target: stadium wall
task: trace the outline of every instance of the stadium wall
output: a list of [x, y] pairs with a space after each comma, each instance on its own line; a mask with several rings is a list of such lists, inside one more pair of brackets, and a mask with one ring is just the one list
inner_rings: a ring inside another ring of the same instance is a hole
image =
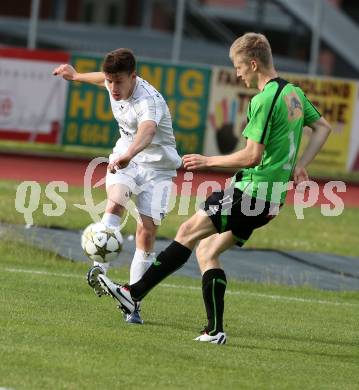
[[[83, 72], [101, 70], [102, 56], [53, 51], [31, 50], [12, 48], [0, 48], [0, 139], [7, 139], [88, 147], [100, 147], [111, 148], [116, 142], [118, 135], [117, 125], [113, 118], [106, 90], [94, 86], [78, 83], [69, 83], [52, 76], [51, 71], [60, 63], [71, 62], [78, 71]], [[195, 65], [175, 65], [168, 62], [161, 62], [140, 59], [138, 63], [138, 74], [156, 87], [164, 96], [171, 110], [178, 147], [180, 153], [227, 154], [239, 149], [245, 144], [241, 135], [246, 122], [246, 111], [249, 100], [257, 92], [246, 88], [237, 80], [233, 69], [229, 67], [210, 67]], [[326, 145], [312, 164], [323, 171], [329, 168], [339, 171], [359, 169], [359, 101], [358, 96], [359, 82], [354, 80], [327, 78], [293, 74], [282, 74], [281, 76], [301, 86], [307, 95], [332, 125], [333, 131]]]

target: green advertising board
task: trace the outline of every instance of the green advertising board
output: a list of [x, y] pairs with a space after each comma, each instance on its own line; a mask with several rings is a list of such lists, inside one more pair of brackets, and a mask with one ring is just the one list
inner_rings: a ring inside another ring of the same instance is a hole
[[[178, 150], [181, 155], [188, 153], [201, 153], [203, 149], [211, 71], [209, 68], [194, 66], [174, 65], [156, 62], [144, 61], [139, 61], [137, 68], [139, 75], [145, 79], [161, 92], [166, 100], [171, 112]], [[112, 148], [119, 137], [118, 127], [113, 117], [107, 91], [103, 88], [83, 83], [73, 82], [69, 84], [65, 124], [62, 139], [63, 145], [73, 145]], [[102, 57], [73, 55], [71, 61], [76, 70], [80, 72], [88, 72], [101, 70]]]

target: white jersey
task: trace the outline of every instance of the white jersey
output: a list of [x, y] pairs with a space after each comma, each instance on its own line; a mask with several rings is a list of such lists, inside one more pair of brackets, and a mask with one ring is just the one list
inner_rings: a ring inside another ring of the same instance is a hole
[[150, 84], [145, 80], [137, 76], [136, 83], [133, 93], [128, 99], [116, 101], [112, 96], [110, 92], [106, 80], [105, 85], [109, 93], [113, 114], [118, 123], [121, 136], [117, 142], [113, 150], [113, 154], [123, 154], [133, 142], [137, 132], [138, 127], [141, 122], [149, 120], [156, 122], [157, 126], [156, 132], [150, 144], [142, 151], [135, 156], [132, 161], [138, 164], [156, 169], [174, 170], [180, 167], [181, 161], [176, 149], [176, 143], [173, 131], [171, 116], [167, 105], [161, 94]]

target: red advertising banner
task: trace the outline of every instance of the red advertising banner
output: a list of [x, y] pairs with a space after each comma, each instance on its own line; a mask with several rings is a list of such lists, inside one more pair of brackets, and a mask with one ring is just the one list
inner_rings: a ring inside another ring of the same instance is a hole
[[70, 54], [65, 52], [56, 52], [40, 50], [29, 50], [18, 48], [0, 48], [0, 139], [31, 141], [35, 142], [56, 143], [60, 140], [61, 125], [64, 119], [65, 106], [67, 91], [67, 83], [62, 83], [60, 79], [52, 76], [52, 70], [61, 63], [69, 62]]

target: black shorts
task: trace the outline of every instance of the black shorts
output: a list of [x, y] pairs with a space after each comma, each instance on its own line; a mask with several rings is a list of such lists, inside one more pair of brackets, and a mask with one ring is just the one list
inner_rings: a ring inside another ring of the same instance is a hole
[[212, 193], [207, 199], [201, 207], [206, 213], [211, 220], [219, 234], [228, 231], [232, 231], [232, 233], [238, 241], [237, 245], [242, 246], [249, 238], [252, 234], [253, 230], [265, 225], [277, 215], [279, 210], [280, 205], [271, 203], [263, 200], [251, 197], [231, 185], [227, 190]]

